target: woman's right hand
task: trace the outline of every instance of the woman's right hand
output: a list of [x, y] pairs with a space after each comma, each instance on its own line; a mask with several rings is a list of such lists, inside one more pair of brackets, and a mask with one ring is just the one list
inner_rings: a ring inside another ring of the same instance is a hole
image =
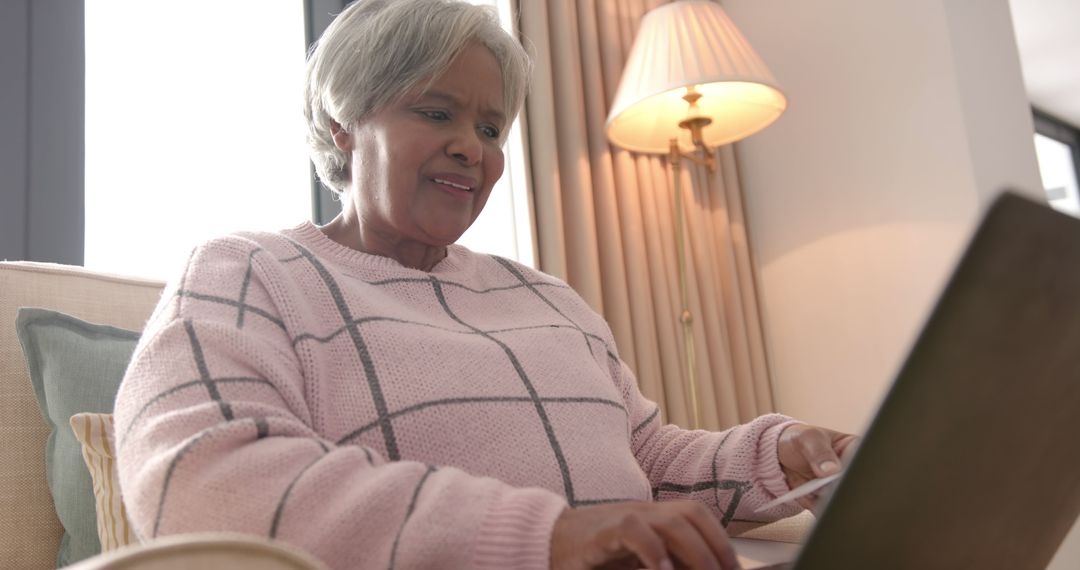
[[690, 501], [630, 502], [566, 509], [555, 522], [551, 542], [551, 570], [628, 569], [672, 570], [679, 568], [698, 570], [735, 570], [740, 568], [735, 552], [725, 532], [713, 514], [702, 504]]

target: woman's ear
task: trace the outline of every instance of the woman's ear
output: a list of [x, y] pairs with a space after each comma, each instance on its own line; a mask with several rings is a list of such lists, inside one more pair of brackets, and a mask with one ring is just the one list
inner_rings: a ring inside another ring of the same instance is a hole
[[351, 152], [353, 147], [351, 134], [339, 123], [331, 119], [330, 124], [330, 130], [336, 147], [343, 152]]

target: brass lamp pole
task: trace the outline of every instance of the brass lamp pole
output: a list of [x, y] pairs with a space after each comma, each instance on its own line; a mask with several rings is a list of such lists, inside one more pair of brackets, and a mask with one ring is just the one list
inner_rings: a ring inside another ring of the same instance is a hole
[[689, 309], [685, 243], [685, 229], [681, 181], [682, 161], [684, 157], [697, 164], [705, 166], [710, 174], [716, 172], [715, 157], [705, 144], [701, 134], [704, 127], [712, 123], [710, 118], [699, 114], [697, 100], [702, 96], [691, 85], [683, 97], [689, 105], [688, 117], [679, 123], [679, 127], [690, 131], [692, 141], [696, 150], [702, 150], [701, 156], [695, 153], [682, 153], [677, 138], [670, 138], [669, 163], [673, 172], [676, 218], [678, 273], [682, 309], [680, 315], [680, 320], [683, 326], [684, 354], [686, 369], [685, 378], [690, 399], [692, 420], [691, 429], [697, 429], [701, 427], [699, 402], [697, 393], [696, 370], [696, 361], [692, 331], [693, 316]]

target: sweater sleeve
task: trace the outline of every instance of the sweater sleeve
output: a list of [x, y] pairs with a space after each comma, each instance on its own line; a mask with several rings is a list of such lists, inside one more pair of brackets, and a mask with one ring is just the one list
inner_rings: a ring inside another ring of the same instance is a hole
[[273, 291], [278, 285], [250, 262], [253, 244], [234, 241], [208, 243], [194, 252], [182, 277], [169, 284], [141, 339], [118, 394], [115, 409], [119, 476], [124, 500], [138, 536], [145, 539], [170, 534], [206, 531], [231, 531], [265, 536], [298, 546], [335, 568], [548, 568], [550, 532], [566, 503], [561, 496], [542, 489], [512, 487], [494, 479], [472, 476], [458, 469], [409, 461], [388, 461], [367, 446], [336, 443], [314, 429], [318, 412], [311, 394], [321, 388], [317, 378], [309, 378], [303, 352], [295, 349], [289, 322], [279, 304], [288, 298]]
[[618, 380], [631, 420], [631, 445], [638, 462], [650, 481], [655, 500], [699, 500], [707, 505], [731, 534], [738, 534], [755, 526], [797, 514], [802, 508], [791, 505], [780, 506], [760, 513], [754, 512], [761, 506], [790, 490], [779, 462], [777, 444], [782, 430], [796, 421], [779, 414], [763, 415], [746, 424], [736, 426], [721, 432], [683, 429], [675, 425], [662, 423], [658, 405], [642, 396], [632, 371], [620, 360], [616, 363]]

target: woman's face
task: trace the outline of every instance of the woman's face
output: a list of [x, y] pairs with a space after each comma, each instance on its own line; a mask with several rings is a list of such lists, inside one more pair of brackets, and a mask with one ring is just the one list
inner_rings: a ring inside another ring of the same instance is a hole
[[496, 181], [503, 172], [502, 131], [507, 128], [503, 97], [501, 70], [493, 54], [480, 44], [464, 49], [444, 73], [424, 89], [411, 92], [357, 123], [350, 133], [338, 132], [335, 137], [339, 147], [345, 142], [351, 155], [351, 204], [359, 218], [361, 241], [368, 249], [396, 248], [414, 246], [442, 247], [456, 241], [479, 215]]

